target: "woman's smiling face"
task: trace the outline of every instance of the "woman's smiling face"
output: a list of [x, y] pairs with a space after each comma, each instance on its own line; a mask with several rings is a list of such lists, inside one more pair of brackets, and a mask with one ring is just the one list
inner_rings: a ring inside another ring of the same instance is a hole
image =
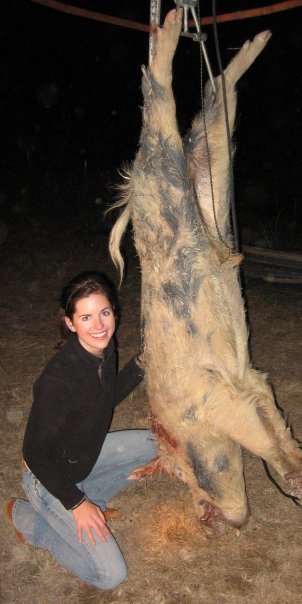
[[106, 296], [100, 293], [93, 293], [87, 297], [79, 299], [76, 304], [75, 311], [71, 319], [65, 317], [66, 324], [71, 331], [76, 332], [80, 343], [87, 351], [97, 356], [101, 356], [102, 352], [108, 345], [113, 335], [115, 328], [115, 320], [114, 311]]

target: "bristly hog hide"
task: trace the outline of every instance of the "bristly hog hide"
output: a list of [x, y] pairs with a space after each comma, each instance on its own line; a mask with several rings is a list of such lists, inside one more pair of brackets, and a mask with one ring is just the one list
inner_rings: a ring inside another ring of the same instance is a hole
[[[205, 116], [214, 194], [215, 212], [213, 206], [203, 118], [201, 114], [195, 117], [191, 130], [183, 142], [177, 127], [175, 105], [172, 89], [172, 63], [181, 29], [182, 11], [171, 11], [157, 34], [156, 54], [150, 68], [144, 71], [142, 84], [144, 97], [143, 120], [139, 151], [127, 179], [121, 204], [126, 205], [111, 234], [110, 249], [115, 262], [122, 270], [122, 260], [119, 250], [120, 240], [129, 220], [132, 220], [136, 248], [140, 259], [142, 276], [146, 386], [151, 409], [152, 427], [158, 438], [158, 458], [146, 468], [136, 473], [136, 477], [160, 468], [184, 481], [191, 491], [197, 513], [213, 537], [223, 532], [225, 523], [239, 528], [248, 521], [248, 509], [243, 472], [241, 446], [264, 459], [280, 476], [286, 492], [300, 500], [302, 492], [302, 453], [276, 406], [272, 392], [265, 375], [252, 368], [248, 352], [248, 337], [244, 306], [238, 278], [238, 267], [241, 257], [232, 252], [229, 218], [229, 160], [222, 95], [221, 76], [216, 79], [217, 93], [214, 98], [210, 84], [205, 89]], [[270, 32], [262, 32], [251, 42], [247, 41], [224, 72], [230, 128], [233, 132], [236, 104], [235, 84], [264, 48], [270, 37]]]

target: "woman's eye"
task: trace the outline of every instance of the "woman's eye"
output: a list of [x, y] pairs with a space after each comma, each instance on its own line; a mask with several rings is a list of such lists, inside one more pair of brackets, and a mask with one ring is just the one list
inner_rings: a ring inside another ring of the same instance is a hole
[[88, 315], [84, 316], [82, 318], [83, 321], [87, 321], [89, 317], [88, 316]]
[[110, 311], [109, 310], [105, 310], [105, 311], [102, 312], [104, 313], [100, 313], [104, 316], [109, 316], [110, 315]]

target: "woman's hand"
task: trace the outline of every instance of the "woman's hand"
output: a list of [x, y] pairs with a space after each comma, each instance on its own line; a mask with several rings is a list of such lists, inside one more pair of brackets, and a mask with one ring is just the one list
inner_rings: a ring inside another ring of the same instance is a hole
[[82, 531], [84, 530], [88, 538], [94, 546], [96, 543], [92, 530], [98, 535], [102, 542], [106, 542], [107, 538], [110, 534], [104, 515], [98, 506], [86, 500], [73, 510], [71, 510], [77, 526], [77, 533], [78, 541], [82, 544]]

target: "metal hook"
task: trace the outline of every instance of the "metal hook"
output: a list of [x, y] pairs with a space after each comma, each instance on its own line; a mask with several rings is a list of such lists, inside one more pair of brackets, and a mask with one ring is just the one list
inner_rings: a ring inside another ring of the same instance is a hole
[[[199, 20], [196, 12], [196, 8], [198, 5], [198, 0], [175, 0], [177, 8], [183, 8], [184, 12], [184, 28], [180, 35], [187, 37], [191, 37], [195, 41], [200, 43], [202, 52], [205, 62], [211, 83], [214, 96], [216, 96], [216, 86], [215, 81], [205, 45], [205, 41], [207, 40], [207, 35], [201, 32], [200, 20]], [[189, 26], [188, 15], [189, 11], [191, 12], [196, 30], [196, 32], [189, 32]]]
[[[205, 34], [201, 34], [201, 30], [199, 21], [196, 12], [197, 0], [174, 0], [178, 8], [183, 8], [184, 12], [184, 28], [182, 34], [192, 38], [197, 41], [199, 41], [200, 36]], [[192, 14], [192, 15], [197, 33], [191, 32], [189, 30], [188, 16], [189, 10]]]

